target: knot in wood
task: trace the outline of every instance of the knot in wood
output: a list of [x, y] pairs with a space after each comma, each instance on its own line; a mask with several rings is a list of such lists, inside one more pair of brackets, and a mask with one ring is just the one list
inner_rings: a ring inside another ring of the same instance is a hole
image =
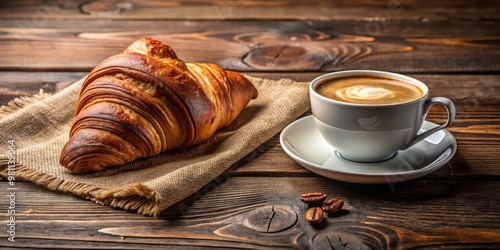
[[372, 248], [361, 239], [353, 235], [348, 234], [340, 232], [336, 232], [328, 231], [330, 232], [320, 233], [313, 237], [313, 241], [314, 249], [351, 249], [368, 250]]
[[256, 231], [260, 232], [269, 233], [273, 233], [283, 231], [295, 225], [298, 219], [297, 213], [290, 207], [285, 205], [266, 205], [268, 206], [261, 207], [254, 210], [249, 213], [243, 224], [247, 227]]
[[292, 45], [283, 44], [285, 45], [272, 45], [258, 48], [250, 52], [243, 58], [243, 62], [256, 69], [280, 70], [287, 69], [314, 70], [319, 70], [328, 60], [328, 53], [319, 48], [314, 47], [308, 48]]
[[101, 15], [108, 15], [119, 14], [122, 10], [123, 9], [127, 9], [131, 7], [130, 4], [126, 3], [116, 3], [115, 1], [103, 0], [93, 0], [83, 3], [80, 7], [80, 12], [84, 13], [85, 14], [96, 15], [100, 16]]

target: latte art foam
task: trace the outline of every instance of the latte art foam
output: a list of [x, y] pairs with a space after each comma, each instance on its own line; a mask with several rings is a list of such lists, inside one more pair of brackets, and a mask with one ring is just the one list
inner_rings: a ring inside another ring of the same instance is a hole
[[318, 93], [326, 97], [339, 101], [358, 104], [393, 104], [406, 102], [417, 99], [423, 95], [423, 91], [418, 87], [412, 84], [394, 79], [373, 77], [371, 76], [360, 76], [356, 77], [350, 77], [340, 78], [325, 82], [320, 84], [316, 89]]
[[373, 100], [373, 101], [377, 100], [390, 98], [391, 99], [395, 97], [394, 93], [384, 88], [370, 87], [361, 85], [359, 86], [354, 86], [347, 88], [337, 90], [336, 93], [341, 99], [354, 101], [359, 100]]

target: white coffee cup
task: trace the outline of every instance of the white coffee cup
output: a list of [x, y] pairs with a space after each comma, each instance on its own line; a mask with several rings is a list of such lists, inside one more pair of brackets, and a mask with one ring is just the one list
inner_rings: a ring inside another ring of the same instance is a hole
[[[439, 130], [443, 129], [451, 124], [455, 116], [455, 106], [450, 99], [443, 97], [434, 97], [429, 99], [429, 88], [419, 80], [403, 75], [389, 72], [366, 70], [351, 70], [329, 73], [315, 78], [309, 86], [311, 107], [313, 116], [318, 130], [327, 142], [334, 147], [339, 155], [347, 160], [358, 162], [377, 162], [389, 159], [397, 152], [408, 148]], [[323, 96], [317, 92], [317, 87], [326, 82], [347, 77], [368, 77], [392, 79], [411, 84], [421, 89], [421, 95], [415, 99], [400, 103], [378, 104], [372, 104], [354, 103], [336, 100]], [[447, 122], [423, 133], [418, 134], [421, 127], [430, 108], [434, 104], [444, 105], [448, 114]]]

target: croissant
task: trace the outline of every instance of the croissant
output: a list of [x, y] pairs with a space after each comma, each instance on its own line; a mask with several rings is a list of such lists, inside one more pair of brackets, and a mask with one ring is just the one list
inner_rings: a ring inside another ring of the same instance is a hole
[[68, 140], [62, 150], [59, 161], [61, 165], [74, 173], [87, 173], [125, 164], [140, 158], [149, 157], [171, 149], [190, 147], [208, 140], [217, 130], [229, 125], [258, 93], [256, 89], [248, 79], [236, 72], [224, 70], [215, 64], [207, 63], [185, 63], [178, 58], [171, 47], [159, 41], [149, 38], [141, 38], [133, 43], [122, 53], [106, 59], [94, 68], [83, 82]]

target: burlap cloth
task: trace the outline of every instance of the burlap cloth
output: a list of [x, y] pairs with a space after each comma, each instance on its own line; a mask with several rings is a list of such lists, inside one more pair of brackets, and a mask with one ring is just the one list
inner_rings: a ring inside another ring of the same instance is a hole
[[33, 182], [48, 189], [72, 194], [102, 204], [147, 215], [158, 216], [161, 211], [193, 194], [219, 176], [233, 164], [251, 152], [263, 143], [275, 135], [288, 124], [309, 109], [307, 83], [284, 79], [275, 81], [247, 76], [254, 84], [259, 92], [259, 97], [251, 102], [230, 126], [220, 130], [205, 143], [185, 150], [172, 150], [150, 158], [140, 159], [126, 165], [87, 175], [74, 175], [58, 164], [61, 149], [67, 140], [74, 111], [83, 78], [56, 94], [39, 100], [0, 119], [0, 141], [3, 146], [0, 150], [0, 177], [5, 180], [8, 175], [8, 141], [15, 140], [15, 180]]

